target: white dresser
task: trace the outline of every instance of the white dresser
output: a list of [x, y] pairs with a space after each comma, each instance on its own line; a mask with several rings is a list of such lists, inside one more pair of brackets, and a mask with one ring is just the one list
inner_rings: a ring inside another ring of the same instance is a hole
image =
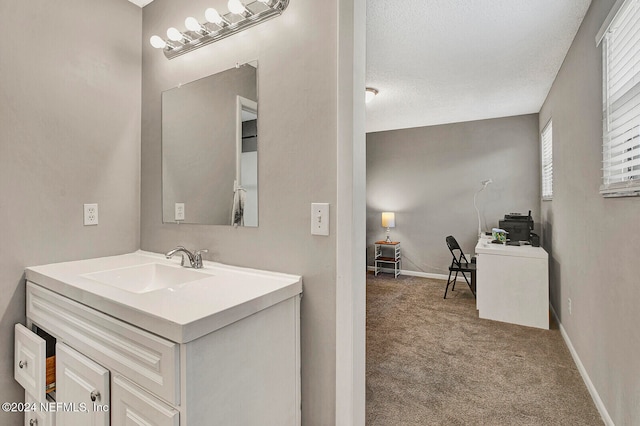
[[479, 240], [475, 248], [477, 259], [477, 309], [481, 318], [545, 329], [549, 329], [549, 302], [548, 253], [541, 247], [523, 246], [511, 246], [491, 243], [491, 238], [483, 235]]

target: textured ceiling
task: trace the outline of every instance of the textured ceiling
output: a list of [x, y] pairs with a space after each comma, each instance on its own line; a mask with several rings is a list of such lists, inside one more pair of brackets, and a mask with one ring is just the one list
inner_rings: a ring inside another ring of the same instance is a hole
[[367, 132], [406, 128], [533, 113], [539, 111], [589, 5], [589, 0], [367, 0], [367, 86], [379, 89], [379, 95], [367, 105]]
[[[585, 0], [367, 0], [367, 64], [366, 83], [380, 92], [374, 100], [367, 104], [367, 132], [406, 128], [534, 113], [539, 111], [591, 1]], [[153, 0], [128, 0], [142, 7]]]

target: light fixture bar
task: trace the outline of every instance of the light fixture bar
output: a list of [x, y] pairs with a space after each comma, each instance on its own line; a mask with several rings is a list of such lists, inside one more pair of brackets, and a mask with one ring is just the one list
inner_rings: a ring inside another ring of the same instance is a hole
[[[162, 48], [165, 55], [168, 59], [172, 59], [176, 57], [244, 30], [265, 21], [278, 16], [282, 14], [289, 4], [289, 0], [256, 0], [246, 4], [242, 3], [245, 8], [245, 12], [241, 14], [229, 12], [225, 14], [219, 14], [221, 20], [219, 24], [208, 20], [212, 17], [211, 12], [204, 24], [200, 24], [202, 31], [193, 31], [189, 28], [180, 34], [183, 36], [182, 43], [173, 43], [169, 40], [165, 40], [165, 47], [160, 42], [163, 38], [156, 36], [152, 37], [151, 43], [154, 47]], [[195, 28], [195, 23], [191, 22], [189, 26]], [[215, 31], [215, 27], [220, 28]]]

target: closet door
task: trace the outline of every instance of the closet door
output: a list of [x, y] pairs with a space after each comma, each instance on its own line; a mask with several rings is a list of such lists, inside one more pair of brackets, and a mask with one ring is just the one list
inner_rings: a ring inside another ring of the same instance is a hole
[[110, 402], [109, 371], [80, 353], [61, 343], [56, 343], [56, 402], [59, 403], [56, 415], [57, 424], [67, 426], [109, 426], [110, 422], [109, 404]]

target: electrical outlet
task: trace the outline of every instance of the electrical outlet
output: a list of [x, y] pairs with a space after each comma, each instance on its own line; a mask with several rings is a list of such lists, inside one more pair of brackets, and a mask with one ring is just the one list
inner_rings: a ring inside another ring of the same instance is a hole
[[98, 225], [98, 204], [94, 203], [95, 204], [84, 204], [84, 226]]
[[568, 307], [569, 315], [573, 314], [572, 313], [572, 302], [571, 298], [568, 298]]
[[175, 203], [175, 216], [174, 220], [177, 221], [181, 221], [185, 220], [185, 204], [183, 203]]

